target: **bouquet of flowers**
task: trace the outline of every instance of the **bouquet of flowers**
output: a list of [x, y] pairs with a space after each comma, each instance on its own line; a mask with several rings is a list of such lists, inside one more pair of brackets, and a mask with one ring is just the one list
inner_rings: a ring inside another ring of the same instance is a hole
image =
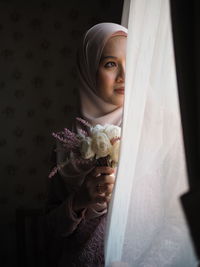
[[54, 176], [57, 172], [71, 161], [72, 162], [76, 161], [76, 164], [80, 164], [94, 166], [103, 165], [105, 166], [116, 167], [118, 162], [119, 156], [120, 140], [121, 132], [121, 128], [117, 126], [109, 124], [105, 124], [104, 126], [98, 124], [95, 126], [90, 125], [89, 123], [81, 118], [75, 118], [84, 126], [85, 130], [81, 129], [78, 134], [73, 132], [66, 128], [61, 132], [53, 133], [52, 134], [58, 141], [60, 143], [61, 147], [69, 156], [65, 160], [65, 161], [55, 166], [49, 175], [50, 178]]

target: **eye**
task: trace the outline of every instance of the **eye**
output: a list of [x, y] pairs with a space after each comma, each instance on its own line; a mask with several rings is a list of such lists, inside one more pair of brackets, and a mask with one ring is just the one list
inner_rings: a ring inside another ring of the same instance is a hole
[[116, 63], [112, 61], [107, 62], [104, 66], [104, 67], [109, 68], [115, 67], [116, 65]]

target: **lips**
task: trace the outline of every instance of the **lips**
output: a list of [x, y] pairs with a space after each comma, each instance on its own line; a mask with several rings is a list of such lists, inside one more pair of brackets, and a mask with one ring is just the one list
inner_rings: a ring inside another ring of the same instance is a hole
[[123, 88], [119, 88], [115, 89], [115, 92], [119, 94], [124, 94], [124, 88], [122, 87]]

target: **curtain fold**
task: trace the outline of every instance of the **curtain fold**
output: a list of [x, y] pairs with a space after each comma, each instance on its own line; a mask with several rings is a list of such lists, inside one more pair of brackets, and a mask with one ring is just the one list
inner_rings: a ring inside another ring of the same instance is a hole
[[123, 24], [128, 21], [128, 36], [126, 66], [126, 78], [125, 99], [120, 161], [113, 196], [109, 207], [107, 227], [106, 231], [105, 250], [106, 266], [147, 267], [178, 266], [182, 267], [197, 266], [197, 262], [185, 219], [179, 200], [180, 196], [188, 190], [188, 186], [181, 126], [172, 41], [169, 4], [169, 0], [132, 0], [124, 3], [124, 12], [129, 13], [129, 20], [123, 13], [122, 20]]

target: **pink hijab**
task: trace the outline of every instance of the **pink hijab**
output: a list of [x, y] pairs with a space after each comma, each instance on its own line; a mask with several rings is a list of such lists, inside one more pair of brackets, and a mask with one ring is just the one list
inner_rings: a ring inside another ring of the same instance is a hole
[[100, 124], [104, 125], [106, 123], [120, 126], [122, 121], [122, 115], [123, 109], [122, 107], [118, 108], [118, 107], [112, 104], [107, 103], [97, 95], [96, 86], [96, 76], [103, 49], [105, 45], [109, 38], [113, 36], [127, 36], [127, 29], [120, 25], [113, 23], [99, 23], [88, 30], [85, 34], [78, 52], [77, 62], [78, 70], [79, 85], [80, 107], [80, 117], [81, 117], [89, 122], [93, 125]]

